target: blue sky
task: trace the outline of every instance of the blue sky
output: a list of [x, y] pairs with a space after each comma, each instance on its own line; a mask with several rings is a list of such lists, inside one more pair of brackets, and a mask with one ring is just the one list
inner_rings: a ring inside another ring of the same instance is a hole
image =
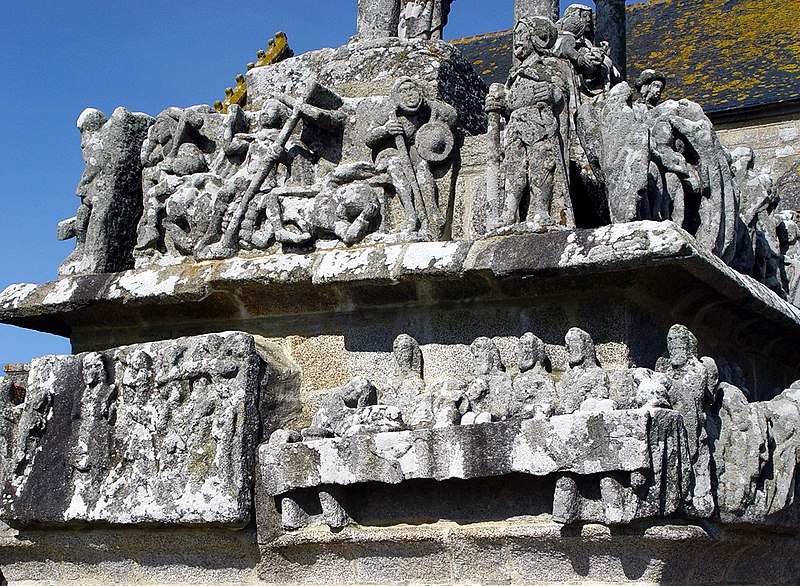
[[[70, 253], [73, 243], [56, 241], [56, 223], [75, 214], [79, 201], [74, 192], [83, 167], [75, 120], [84, 107], [97, 107], [109, 115], [118, 106], [155, 115], [168, 106], [187, 106], [221, 99], [234, 78], [278, 30], [286, 32], [295, 53], [344, 44], [355, 31], [357, 0], [289, 0], [231, 4], [201, 0], [95, 1], [1, 0], [0, 39], [0, 84], [5, 113], [0, 129], [0, 198], [3, 222], [0, 231], [0, 290], [15, 282], [40, 283], [56, 279], [58, 264]], [[511, 28], [513, 0], [456, 0], [445, 36], [451, 39]], [[70, 352], [68, 339], [0, 325], [0, 363], [26, 362], [39, 355]]]

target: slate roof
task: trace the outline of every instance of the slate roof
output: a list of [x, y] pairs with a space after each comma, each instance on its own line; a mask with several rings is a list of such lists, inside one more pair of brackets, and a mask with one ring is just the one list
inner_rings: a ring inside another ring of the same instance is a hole
[[483, 78], [487, 85], [493, 83], [505, 83], [512, 65], [513, 53], [512, 43], [513, 39], [512, 30], [498, 32], [452, 41], [452, 43], [457, 45], [466, 58]]
[[704, 105], [709, 112], [767, 105], [800, 99], [800, 0], [650, 0], [628, 7], [628, 75], [632, 80], [642, 69], [655, 66], [668, 74], [667, 97], [687, 97]]
[[[641, 70], [649, 67], [663, 70], [669, 76], [665, 98], [686, 97], [702, 104], [708, 112], [720, 112], [743, 108], [758, 107], [800, 100], [800, 0], [649, 0], [628, 6], [628, 78], [633, 81]], [[488, 83], [505, 81], [512, 62], [512, 35], [510, 30], [454, 41]]]

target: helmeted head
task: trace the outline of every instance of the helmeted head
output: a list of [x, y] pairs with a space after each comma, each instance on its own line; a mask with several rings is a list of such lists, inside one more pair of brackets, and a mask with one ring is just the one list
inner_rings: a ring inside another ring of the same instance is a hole
[[514, 31], [514, 54], [518, 59], [523, 60], [530, 56], [534, 51], [539, 54], [546, 54], [555, 44], [557, 37], [557, 31], [555, 26], [548, 18], [535, 16], [533, 17], [525, 17], [519, 20], [516, 25]]
[[532, 333], [528, 332], [523, 335], [519, 340], [518, 357], [518, 365], [521, 372], [525, 372], [530, 370], [544, 361], [545, 355], [543, 341]]
[[585, 37], [591, 39], [593, 36], [593, 13], [592, 8], [584, 4], [575, 3], [567, 7], [560, 22], [561, 29], [572, 34], [577, 38]]
[[644, 69], [634, 84], [640, 95], [640, 100], [652, 106], [656, 106], [661, 97], [663, 91], [666, 85], [666, 76], [662, 73], [653, 69]]
[[416, 80], [410, 77], [402, 77], [396, 81], [391, 90], [390, 95], [392, 101], [402, 112], [411, 114], [415, 113], [425, 104], [426, 96], [425, 88]]
[[686, 326], [677, 324], [670, 327], [667, 337], [667, 349], [669, 356], [670, 364], [675, 368], [680, 368], [687, 364], [690, 358], [696, 358], [698, 342], [696, 338]]
[[582, 365], [589, 365], [594, 366], [598, 365], [595, 347], [593, 340], [589, 333], [579, 328], [571, 328], [567, 333], [565, 337], [566, 348], [568, 355], [569, 366], [574, 367]]
[[479, 337], [471, 344], [470, 349], [473, 356], [475, 371], [476, 376], [489, 375], [504, 370], [499, 351], [494, 341], [487, 337]]
[[401, 334], [394, 340], [393, 347], [393, 351], [397, 373], [402, 376], [412, 374], [422, 377], [422, 356], [420, 347], [416, 340], [412, 337], [406, 334]]

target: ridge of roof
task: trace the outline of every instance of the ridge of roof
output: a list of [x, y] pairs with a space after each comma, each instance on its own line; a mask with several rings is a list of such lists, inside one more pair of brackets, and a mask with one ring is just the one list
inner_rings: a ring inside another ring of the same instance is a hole
[[[656, 68], [668, 75], [668, 86], [664, 97], [683, 97], [700, 102], [708, 112], [721, 112], [747, 108], [769, 106], [800, 100], [800, 29], [796, 26], [800, 16], [800, 0], [646, 0], [628, 6], [628, 76], [631, 81], [645, 68]], [[451, 41], [458, 46], [486, 82], [504, 82], [512, 63], [512, 48], [499, 43], [513, 31], [503, 30]]]
[[636, 4], [630, 4], [626, 6], [626, 11], [637, 10], [641, 9], [650, 8], [655, 4], [669, 4], [674, 0], [643, 0], [645, 1], [634, 3]]
[[469, 37], [465, 37], [458, 39], [454, 39], [447, 42], [454, 44], [463, 44], [475, 41], [482, 39], [498, 37], [508, 33], [512, 32], [512, 28], [504, 30], [486, 33]]

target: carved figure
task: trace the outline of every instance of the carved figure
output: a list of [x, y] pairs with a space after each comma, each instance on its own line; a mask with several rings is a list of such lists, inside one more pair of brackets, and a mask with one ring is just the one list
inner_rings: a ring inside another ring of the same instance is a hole
[[239, 249], [264, 249], [272, 242], [296, 244], [310, 240], [309, 231], [288, 229], [275, 188], [285, 183], [292, 173], [299, 150], [309, 160], [315, 156], [291, 137], [301, 120], [330, 133], [339, 132], [345, 117], [341, 112], [311, 106], [310, 102], [334, 95], [315, 82], [310, 82], [303, 90], [299, 99], [284, 95], [267, 100], [259, 113], [249, 114], [236, 105], [231, 105], [224, 122], [221, 142], [222, 152], [212, 168], [223, 180], [221, 188], [214, 198], [213, 208], [206, 228], [195, 248], [195, 257], [204, 259], [230, 257]]
[[581, 4], [573, 4], [565, 9], [562, 19], [557, 24], [559, 31], [558, 38], [552, 50], [553, 54], [560, 59], [569, 90], [568, 108], [569, 114], [571, 159], [575, 170], [579, 172], [582, 181], [576, 182], [573, 196], [589, 222], [603, 222], [605, 216], [604, 205], [597, 194], [602, 192], [602, 186], [606, 179], [602, 160], [604, 151], [602, 141], [604, 133], [597, 131], [601, 124], [601, 108], [607, 92], [622, 80], [609, 57], [609, 50], [606, 45], [594, 46], [594, 23], [591, 7]]
[[376, 166], [379, 171], [388, 171], [405, 213], [404, 231], [417, 232], [420, 228], [432, 238], [437, 239], [443, 235], [446, 225], [446, 219], [439, 206], [432, 166], [446, 162], [451, 157], [454, 141], [453, 131], [457, 120], [457, 112], [450, 105], [426, 97], [423, 85], [410, 77], [399, 78], [392, 88], [389, 107], [377, 117], [366, 138], [366, 144], [374, 150]]
[[125, 429], [119, 434], [126, 439], [121, 459], [113, 477], [123, 477], [129, 482], [136, 478], [145, 478], [157, 473], [156, 443], [153, 437], [161, 431], [157, 426], [155, 409], [149, 408], [150, 397], [154, 390], [154, 364], [152, 356], [143, 349], [135, 349], [123, 364], [121, 380], [121, 394], [123, 398], [120, 415], [120, 423]]
[[[632, 105], [636, 122], [630, 124], [631, 131], [639, 125], [638, 133], [643, 137], [649, 135], [649, 157], [646, 179], [640, 184], [644, 193], [636, 216], [643, 219], [662, 220], [671, 219], [680, 225], [684, 224], [687, 211], [687, 194], [697, 193], [701, 189], [700, 178], [696, 166], [691, 164], [687, 159], [693, 157], [684, 137], [676, 132], [668, 120], [653, 120], [651, 115], [653, 110], [658, 107], [662, 93], [666, 86], [666, 77], [662, 72], [646, 68], [634, 84], [640, 96]], [[631, 167], [623, 165], [622, 173], [630, 173]], [[618, 192], [615, 197], [622, 196]]]
[[395, 374], [390, 380], [388, 387], [377, 394], [380, 403], [398, 408], [402, 414], [402, 420], [412, 428], [431, 427], [434, 418], [432, 394], [426, 391], [423, 376], [423, 362], [422, 353], [418, 343], [414, 338], [406, 334], [399, 334], [393, 342], [393, 355], [395, 363]]
[[74, 445], [71, 461], [72, 467], [81, 472], [87, 472], [93, 469], [107, 469], [111, 447], [109, 426], [113, 425], [116, 415], [116, 406], [117, 388], [109, 382], [103, 355], [95, 351], [83, 356], [82, 369], [84, 388], [78, 411], [78, 428], [79, 440]]
[[[660, 143], [672, 146], [672, 152], [678, 154], [688, 163], [690, 170], [687, 178], [681, 177], [685, 203], [683, 218], [677, 217], [678, 222], [682, 219], [682, 226], [695, 236], [700, 245], [722, 259], [726, 263], [733, 261], [736, 252], [737, 230], [739, 219], [739, 206], [738, 191], [731, 168], [730, 156], [717, 137], [712, 124], [698, 104], [685, 100], [677, 101], [669, 100], [651, 109], [649, 119], [653, 128], [661, 125], [664, 138]], [[656, 148], [654, 157], [664, 161], [663, 150]], [[675, 169], [682, 168], [680, 163]]]
[[[589, 6], [581, 4], [572, 4], [565, 9], [562, 19], [558, 21], [559, 34], [553, 51], [556, 56], [568, 60], [574, 68], [576, 85], [575, 89], [580, 96], [592, 98], [600, 96], [619, 81], [619, 76], [610, 60], [607, 48], [594, 46], [594, 30], [593, 11]], [[575, 109], [581, 101], [576, 99]]]
[[142, 168], [140, 149], [153, 119], [143, 114], [132, 113], [122, 108], [117, 108], [109, 120], [98, 110], [89, 107], [80, 115], [77, 123], [81, 136], [81, 145], [85, 168], [76, 191], [81, 201], [75, 217], [59, 224], [58, 235], [59, 240], [76, 239], [76, 248], [58, 269], [61, 276], [90, 272], [100, 273], [118, 271], [131, 268], [133, 261], [132, 253], [136, 238], [135, 229], [142, 211]]
[[313, 439], [345, 435], [346, 430], [354, 424], [354, 418], [358, 412], [369, 406], [377, 405], [377, 392], [373, 384], [368, 380], [362, 377], [355, 377], [341, 387], [329, 390], [312, 421], [312, 425], [301, 432], [304, 439]]
[[375, 177], [377, 171], [372, 164], [363, 162], [340, 165], [324, 179], [319, 193], [315, 196], [311, 216], [311, 222], [313, 229], [313, 236], [318, 237], [333, 235], [347, 245], [355, 244], [377, 228], [375, 224], [380, 220], [380, 203], [374, 189], [368, 180]]
[[708, 368], [697, 356], [697, 339], [684, 325], [675, 325], [670, 328], [667, 338], [669, 365], [662, 368], [671, 379], [669, 394], [671, 407], [682, 415], [686, 429], [690, 458], [694, 479], [692, 492], [688, 504], [689, 510], [701, 516], [707, 516], [714, 512], [714, 503], [711, 491], [709, 436], [706, 423], [709, 408], [716, 400], [716, 382], [713, 377], [716, 366], [708, 362]]
[[789, 234], [778, 227], [782, 220], [775, 213], [780, 200], [774, 181], [769, 174], [755, 172], [755, 155], [752, 149], [745, 147], [740, 147], [731, 152], [732, 164], [739, 190], [742, 228], [739, 234], [739, 242], [734, 267], [741, 272], [749, 274], [784, 298], [788, 289], [788, 280], [782, 268], [782, 259], [785, 255], [781, 241], [782, 237], [787, 238]]
[[401, 410], [394, 406], [390, 405], [379, 405], [369, 405], [355, 412], [349, 426], [341, 433], [344, 437], [361, 434], [370, 434], [387, 432], [400, 431], [407, 429], [403, 419]]
[[14, 447], [14, 434], [17, 428], [20, 415], [20, 409], [14, 401], [14, 384], [9, 376], [0, 379], [0, 473], [4, 479], [8, 477], [8, 468], [12, 459], [16, 455], [11, 452]]
[[[486, 100], [487, 113], [502, 112], [508, 119], [502, 147], [505, 161], [505, 200], [503, 204], [491, 206], [502, 210], [495, 224], [500, 227], [509, 226], [523, 219], [523, 209], [527, 207], [527, 218], [538, 225], [546, 225], [556, 223], [571, 224], [573, 220], [568, 191], [568, 125], [564, 126], [568, 95], [568, 87], [558, 60], [549, 55], [558, 37], [555, 27], [547, 18], [534, 17], [521, 19], [514, 29], [514, 55], [522, 63], [512, 70], [505, 88], [495, 85]], [[566, 209], [554, 209], [554, 201]], [[526, 194], [529, 200], [526, 207], [523, 200]]]
[[634, 110], [638, 111], [645, 110], [645, 112], [657, 106], [660, 101], [662, 93], [666, 85], [666, 76], [662, 73], [652, 69], [645, 69], [641, 73], [634, 85], [639, 95], [634, 105]]
[[27, 468], [31, 463], [38, 447], [39, 443], [47, 428], [48, 416], [53, 404], [53, 394], [50, 388], [35, 388], [31, 387], [27, 389], [26, 398], [19, 418], [18, 433], [14, 452], [12, 469], [15, 475], [22, 476]]
[[160, 227], [163, 220], [166, 199], [169, 194], [164, 188], [155, 189], [161, 182], [162, 169], [161, 165], [171, 150], [171, 142], [177, 128], [177, 122], [180, 115], [180, 108], [169, 108], [158, 114], [142, 145], [141, 151], [142, 171], [142, 188], [145, 200], [144, 211], [137, 228], [137, 236], [136, 251], [156, 250], [161, 236]]
[[401, 10], [398, 34], [399, 38], [414, 39], [436, 39], [441, 40], [444, 27], [446, 26], [452, 0], [400, 0]]
[[642, 368], [636, 368], [628, 370], [635, 385], [634, 405], [638, 408], [643, 407], [656, 408], [654, 407], [670, 408], [669, 391], [671, 381], [665, 374]]
[[191, 255], [196, 248], [201, 237], [207, 229], [212, 210], [212, 198], [220, 191], [221, 183], [217, 175], [208, 172], [204, 155], [196, 145], [189, 143], [181, 146], [172, 166], [175, 172], [174, 181], [161, 182], [157, 188], [164, 187], [167, 194], [165, 206], [166, 215], [163, 221], [163, 232], [164, 248], [167, 253], [178, 256]]
[[567, 333], [565, 338], [569, 367], [561, 379], [560, 400], [559, 414], [569, 414], [579, 410], [614, 410], [614, 403], [610, 399], [610, 384], [607, 375], [598, 362], [593, 341], [588, 333], [578, 328], [571, 328]]
[[108, 186], [104, 184], [109, 179], [103, 176], [104, 167], [108, 167], [101, 137], [99, 132], [106, 123], [107, 119], [103, 112], [93, 108], [86, 108], [78, 118], [77, 126], [81, 136], [81, 146], [85, 167], [75, 192], [80, 198], [81, 202], [76, 214], [73, 231], [76, 240], [75, 249], [66, 262], [81, 258], [84, 252], [89, 221], [95, 198]]
[[721, 383], [720, 388], [719, 428], [709, 433], [712, 444], [717, 499], [720, 510], [737, 517], [746, 517], [752, 509], [764, 504], [759, 497], [759, 493], [765, 485], [763, 476], [771, 461], [770, 436], [770, 425], [759, 404], [750, 404], [742, 391], [735, 386]]
[[448, 427], [460, 424], [465, 415], [474, 420], [476, 416], [470, 412], [470, 402], [466, 395], [466, 385], [461, 381], [451, 378], [432, 384], [431, 393], [433, 397], [434, 428]]
[[[228, 155], [240, 150], [246, 150], [244, 161], [237, 173], [225, 182], [217, 196], [212, 217], [204, 236], [199, 243], [195, 255], [199, 258], [224, 258], [234, 254], [242, 239], [251, 244], [263, 244], [274, 236], [276, 240], [290, 242], [309, 238], [308, 234], [295, 235], [284, 228], [281, 217], [280, 206], [276, 196], [270, 193], [276, 185], [274, 175], [275, 167], [283, 155], [285, 147], [300, 118], [299, 110], [288, 115], [287, 108], [277, 100], [270, 100], [261, 111], [259, 118], [261, 128], [252, 134], [235, 137], [225, 147]], [[246, 228], [247, 234], [239, 235], [251, 205], [256, 198], [260, 198], [259, 207], [266, 213], [265, 234], [256, 234], [252, 219]], [[238, 107], [232, 107], [228, 117], [235, 117], [239, 112]]]
[[555, 385], [544, 364], [546, 358], [543, 341], [531, 333], [526, 333], [519, 339], [518, 362], [520, 372], [513, 378], [513, 406], [511, 412], [512, 417], [543, 419], [548, 418], [555, 414], [558, 401]]
[[[470, 349], [473, 357], [475, 378], [467, 387], [466, 394], [471, 406], [471, 410], [475, 415], [483, 420], [491, 421], [491, 417], [487, 418], [489, 414], [497, 420], [507, 420], [512, 414], [512, 400], [513, 390], [511, 377], [505, 370], [497, 345], [488, 337], [479, 337], [471, 344]], [[462, 424], [466, 423], [462, 417]]]
[[788, 300], [796, 306], [800, 306], [800, 244], [798, 224], [800, 219], [797, 211], [787, 210], [778, 213], [775, 218], [779, 220], [778, 229], [778, 235], [781, 248], [782, 274]]

